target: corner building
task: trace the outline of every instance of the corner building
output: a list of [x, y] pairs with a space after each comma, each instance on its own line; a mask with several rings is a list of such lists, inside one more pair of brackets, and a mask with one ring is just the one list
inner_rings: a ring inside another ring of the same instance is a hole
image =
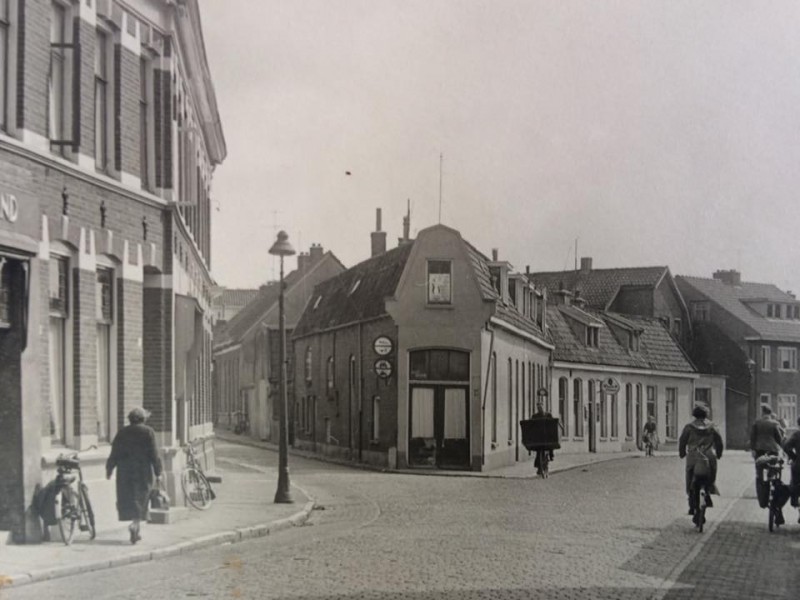
[[213, 168], [224, 159], [226, 150], [204, 48], [197, 1], [137, 0], [0, 0], [0, 49], [5, 59], [0, 75], [0, 448], [8, 472], [0, 484], [0, 530], [10, 530], [15, 541], [37, 541], [42, 533], [29, 508], [37, 486], [53, 478], [59, 453], [80, 450], [100, 529], [116, 526], [114, 485], [104, 478], [104, 464], [113, 438], [133, 405], [148, 408], [166, 466], [171, 497], [181, 503], [175, 481], [183, 460], [180, 445], [196, 439], [209, 466], [213, 466], [210, 378], [211, 364], [210, 190]]
[[523, 274], [512, 273], [508, 263], [487, 258], [450, 227], [437, 225], [423, 229], [413, 241], [405, 234], [398, 247], [386, 251], [384, 231], [373, 232], [372, 257], [316, 285], [291, 337], [294, 348], [291, 444], [323, 454], [393, 468], [488, 470], [530, 459], [522, 443], [518, 422], [534, 413], [537, 390], [549, 388], [552, 347], [546, 332], [545, 302]]

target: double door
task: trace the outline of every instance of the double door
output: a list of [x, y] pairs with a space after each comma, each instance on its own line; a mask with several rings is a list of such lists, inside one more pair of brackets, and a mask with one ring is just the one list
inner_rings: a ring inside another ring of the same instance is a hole
[[409, 463], [413, 466], [424, 466], [453, 469], [468, 469], [470, 464], [468, 404], [468, 386], [444, 384], [411, 385], [410, 404]]

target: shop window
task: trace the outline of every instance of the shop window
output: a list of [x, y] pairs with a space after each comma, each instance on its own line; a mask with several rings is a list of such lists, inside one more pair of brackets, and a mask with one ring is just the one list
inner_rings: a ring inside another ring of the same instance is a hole
[[450, 304], [452, 301], [451, 276], [452, 262], [445, 260], [428, 260], [428, 303], [433, 304]]

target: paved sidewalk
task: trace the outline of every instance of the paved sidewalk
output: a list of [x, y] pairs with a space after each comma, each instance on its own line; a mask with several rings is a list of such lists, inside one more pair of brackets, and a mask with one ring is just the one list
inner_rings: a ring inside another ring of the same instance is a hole
[[120, 523], [120, 528], [98, 532], [97, 539], [90, 541], [86, 532], [76, 532], [71, 546], [65, 546], [56, 531], [52, 541], [34, 545], [12, 545], [0, 544], [0, 588], [60, 577], [122, 565], [152, 560], [205, 547], [263, 536], [282, 529], [302, 524], [309, 516], [314, 504], [300, 488], [293, 486], [294, 504], [277, 504], [273, 502], [277, 481], [277, 470], [267, 468], [255, 472], [247, 469], [225, 469], [228, 463], [222, 462], [223, 483], [213, 484], [216, 495], [215, 503], [206, 511], [189, 510], [184, 519], [167, 525], [146, 524], [142, 529], [143, 540], [135, 545], [130, 544], [127, 523]]

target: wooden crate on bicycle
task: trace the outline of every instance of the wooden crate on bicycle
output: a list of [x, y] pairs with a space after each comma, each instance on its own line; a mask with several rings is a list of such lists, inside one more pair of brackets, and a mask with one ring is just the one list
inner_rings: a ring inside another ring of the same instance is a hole
[[526, 420], [521, 420], [520, 423], [523, 444], [528, 451], [547, 450], [553, 450], [560, 449], [559, 432], [559, 419], [554, 417], [539, 417]]

